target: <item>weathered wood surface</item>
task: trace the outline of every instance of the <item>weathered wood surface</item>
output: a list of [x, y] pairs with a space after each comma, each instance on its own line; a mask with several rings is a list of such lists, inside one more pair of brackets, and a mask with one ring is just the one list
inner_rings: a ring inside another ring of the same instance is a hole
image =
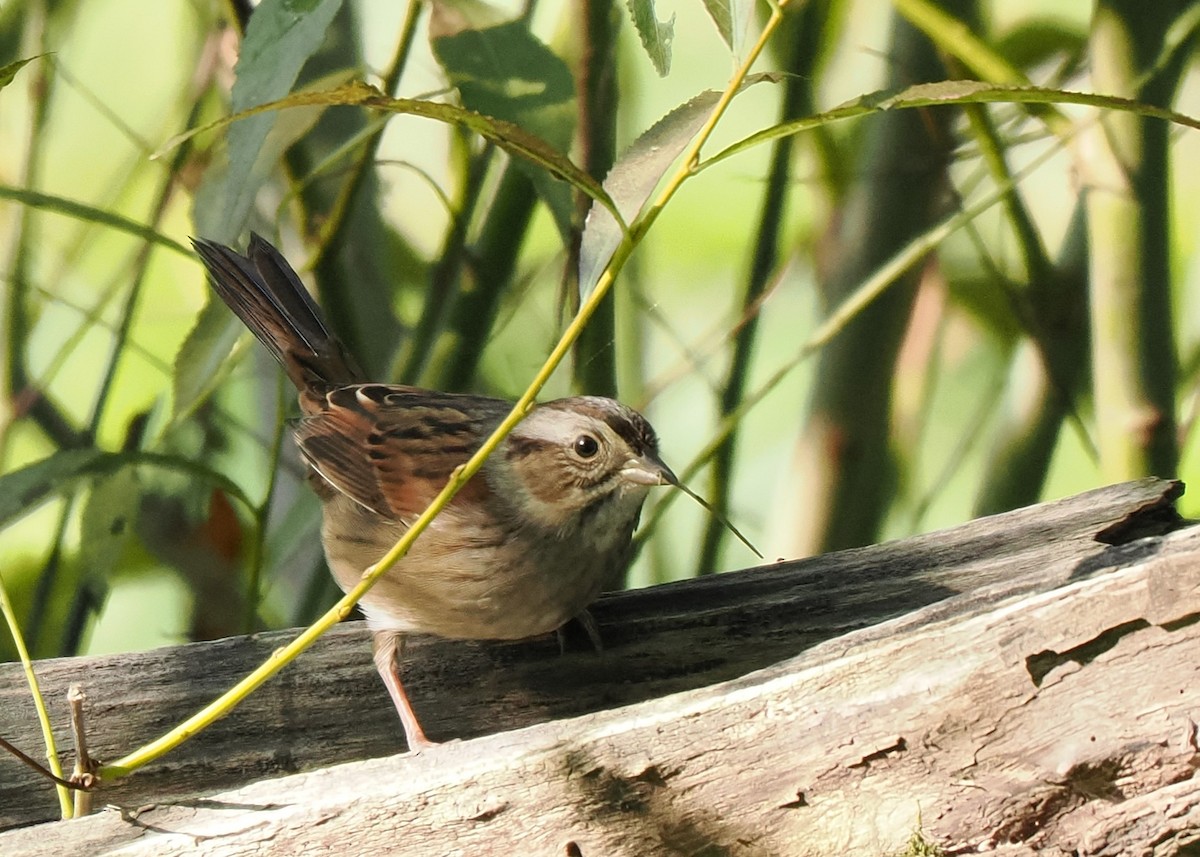
[[[671, 853], [672, 844], [713, 842], [731, 853], [761, 853], [776, 835], [796, 836], [822, 854], [820, 832], [877, 837], [863, 847], [888, 847], [887, 836], [905, 837], [920, 804], [929, 833], [972, 827], [984, 841], [1004, 825], [972, 805], [972, 793], [1009, 799], [1013, 831], [1000, 836], [1028, 842], [1031, 808], [1012, 802], [1032, 781], [1043, 791], [1032, 831], [1076, 801], [1098, 818], [1109, 804], [1071, 796], [1096, 784], [1074, 785], [1061, 741], [1083, 740], [1046, 714], [1077, 707], [1060, 687], [1074, 669], [1091, 676], [1108, 652], [1162, 635], [1194, 645], [1195, 581], [1176, 574], [1195, 547], [1192, 531], [1115, 548], [1104, 544], [1165, 525], [1175, 487], [1149, 481], [1114, 488], [904, 542], [607, 599], [596, 611], [610, 648], [605, 653], [558, 656], [555, 642], [494, 647], [432, 642], [414, 654], [421, 679], [413, 696], [435, 735], [468, 735], [508, 726], [620, 705], [769, 668], [742, 680], [588, 718], [446, 747], [417, 758], [393, 758], [255, 786], [229, 801], [251, 805], [276, 788], [271, 812], [239, 817], [227, 830], [265, 830], [283, 851], [300, 846], [271, 826], [276, 817], [295, 835], [306, 835], [305, 811], [327, 812], [329, 837], [378, 833], [415, 838], [404, 853], [449, 853], [460, 846], [504, 848], [499, 829], [558, 854], [573, 831], [584, 853]], [[359, 633], [345, 628], [319, 654], [305, 659], [205, 737], [99, 797], [126, 806], [213, 791], [230, 782], [394, 750], [396, 729]], [[275, 644], [271, 641], [232, 641], [131, 656], [38, 665], [48, 687], [83, 676], [91, 690], [93, 744], [110, 757], [197, 707]], [[1172, 646], [1143, 645], [1121, 662], [1148, 681], [1108, 685], [1122, 703], [1170, 719], [1196, 705], [1193, 654], [1182, 661]], [[1165, 742], [1157, 721], [1122, 716], [1105, 696], [1078, 703], [1096, 725], [1082, 747], [1116, 764], [1114, 776], [1129, 779], [1146, 753], [1112, 756], [1112, 732], [1158, 751], [1157, 771], [1177, 770], [1184, 723], [1174, 722], [1174, 743]], [[116, 843], [146, 830], [112, 815], [0, 837], [0, 853], [74, 853], [83, 841]], [[237, 813], [216, 803], [143, 812], [140, 821], [154, 828], [187, 829], [217, 850], [250, 846], [237, 838], [202, 839]], [[0, 682], [0, 729], [37, 743], [16, 713], [19, 677], [11, 671]], [[42, 817], [54, 807], [44, 786], [8, 787], [21, 770], [2, 761], [3, 811], [36, 792]], [[895, 781], [882, 774], [914, 764], [930, 773], [930, 782]], [[1146, 695], [1152, 678], [1173, 683], [1169, 700]], [[1096, 580], [1087, 579], [1143, 556], [1151, 561]], [[948, 801], [945, 753], [960, 764]], [[220, 672], [218, 685], [194, 692], [190, 677], [210, 681]], [[1179, 806], [1196, 807], [1180, 778]], [[635, 834], [623, 852], [609, 838]], [[1124, 784], [1132, 813], [1139, 790]], [[1105, 589], [1132, 575], [1119, 596]], [[1094, 614], [1091, 599], [1105, 599], [1105, 610]]]
[[1194, 855], [1200, 828], [1195, 714], [1200, 704], [1200, 528], [1108, 552], [1103, 573], [1052, 590], [996, 599], [1002, 585], [825, 643], [788, 661], [736, 680], [618, 709], [442, 747], [416, 757], [394, 757], [344, 765], [252, 785], [213, 797], [0, 835], [0, 853], [29, 857], [67, 854], [198, 855], [329, 853], [431, 855], [874, 855], [896, 853], [920, 817], [924, 835], [959, 853], [997, 852], [1016, 855]]

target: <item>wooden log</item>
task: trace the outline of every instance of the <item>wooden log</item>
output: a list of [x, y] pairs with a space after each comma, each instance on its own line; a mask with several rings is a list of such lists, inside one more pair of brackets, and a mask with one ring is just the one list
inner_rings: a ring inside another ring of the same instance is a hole
[[[937, 748], [974, 734], [982, 747], [991, 744], [978, 725], [1001, 713], [1034, 730], [1025, 749], [1036, 748], [1038, 721], [1026, 722], [1020, 716], [1031, 695], [1027, 686], [1015, 713], [992, 703], [1009, 698], [973, 695], [954, 701], [967, 679], [982, 682], [1013, 679], [1011, 659], [994, 660], [1005, 639], [1012, 658], [1023, 652], [1015, 677], [1034, 688], [1033, 698], [1043, 698], [1047, 681], [1077, 662], [1095, 663], [1091, 648], [1148, 638], [1145, 632], [1166, 628], [1176, 641], [1191, 637], [1187, 618], [1146, 618], [1115, 620], [1110, 609], [1099, 621], [1105, 628], [1073, 646], [1063, 643], [1064, 628], [1026, 629], [1027, 610], [1036, 610], [1039, 597], [1074, 603], [1078, 587], [1095, 584], [1086, 575], [1120, 566], [1141, 551], [1159, 551], [1169, 543], [1173, 552], [1193, 550], [1191, 531], [1163, 540], [1142, 540], [1124, 549], [1105, 545], [1170, 525], [1170, 504], [1179, 486], [1144, 480], [906, 541], [762, 570], [617, 596], [602, 603], [597, 613], [611, 648], [600, 658], [590, 654], [558, 658], [552, 642], [505, 646], [476, 646], [441, 643], [421, 647], [417, 665], [425, 679], [416, 695], [423, 715], [443, 733], [471, 734], [486, 730], [485, 720], [455, 706], [486, 706], [502, 715], [493, 728], [580, 711], [597, 711], [691, 686], [700, 690], [574, 721], [548, 724], [514, 735], [504, 735], [466, 745], [452, 745], [418, 757], [385, 760], [262, 784], [221, 799], [254, 804], [269, 788], [285, 789], [277, 805], [294, 807], [311, 799], [314, 806], [332, 806], [324, 800], [344, 787], [357, 795], [331, 816], [344, 820], [369, 810], [363, 795], [383, 791], [396, 796], [387, 812], [412, 801], [426, 810], [391, 830], [444, 830], [455, 836], [466, 835], [451, 819], [468, 793], [480, 801], [473, 825], [496, 832], [497, 827], [479, 819], [503, 815], [516, 824], [522, 817], [508, 809], [523, 806], [568, 820], [585, 811], [597, 819], [579, 828], [600, 843], [620, 828], [621, 804], [630, 803], [634, 817], [653, 816], [624, 851], [600, 844], [596, 853], [668, 853], [675, 834], [728, 849], [737, 844], [744, 800], [762, 801], [765, 778], [811, 780], [821, 787], [798, 784], [782, 802], [799, 811], [820, 791], [826, 810], [812, 817], [834, 818], [832, 794], [860, 792], [862, 783], [839, 784], [837, 779], [855, 771], [872, 780], [896, 760], [938, 759], [943, 751]], [[356, 758], [370, 742], [363, 737], [387, 732], [393, 742], [397, 731], [382, 695], [364, 687], [375, 680], [370, 674], [365, 644], [354, 630], [342, 630], [326, 649], [330, 659], [305, 658], [291, 676], [264, 687], [256, 710], [252, 704], [219, 724], [226, 734], [219, 742], [208, 737], [207, 754], [197, 752], [199, 738], [156, 767], [100, 794], [97, 799], [129, 805], [209, 792], [230, 781], [242, 764], [241, 782], [268, 773], [283, 751], [289, 754], [284, 766], [316, 767], [347, 747], [345, 758]], [[161, 717], [166, 727], [179, 713], [148, 712], [152, 693], [138, 688], [170, 688], [174, 698], [192, 675], [207, 678], [230, 662], [256, 657], [255, 647], [271, 648], [272, 641], [222, 641], [222, 643], [112, 659], [82, 659], [48, 666], [65, 666], [62, 683], [80, 675], [81, 661], [92, 666], [82, 672], [91, 677], [93, 745], [103, 746], [102, 737], [120, 732], [126, 749], [133, 742], [119, 729], [105, 730], [136, 717]], [[96, 835], [111, 844], [138, 827], [115, 816], [99, 817], [47, 830], [99, 831]], [[937, 728], [927, 729], [914, 710], [898, 720], [878, 704], [900, 697], [910, 704], [926, 697], [929, 716], [942, 717]], [[110, 705], [104, 717], [95, 710], [97, 698], [111, 698], [102, 687], [115, 687], [118, 675], [138, 702]], [[943, 802], [920, 800], [927, 828], [937, 831], [944, 820], [958, 817]], [[801, 835], [788, 825], [760, 829], [760, 819], [746, 827], [751, 854], [753, 843], [776, 836]], [[194, 805], [182, 811], [178, 805], [155, 810], [156, 819], [178, 824], [178, 812], [194, 813], [200, 830], [215, 822]], [[519, 827], [518, 832], [533, 838], [566, 835], [576, 828], [564, 823]], [[865, 819], [844, 794], [839, 811], [848, 837]], [[26, 853], [7, 849], [47, 843], [40, 833], [35, 843], [15, 832], [0, 838], [0, 853]], [[694, 790], [716, 800], [697, 815], [686, 795]], [[349, 703], [337, 692], [355, 688], [379, 699], [369, 706], [362, 699]], [[1062, 615], [1081, 626], [1092, 614], [1065, 605]], [[993, 818], [969, 815], [984, 833], [1002, 828]], [[893, 783], [899, 790], [892, 800], [905, 800], [928, 791]], [[710, 688], [704, 685], [766, 666], [752, 677]], [[691, 758], [722, 762], [706, 776]], [[813, 842], [816, 853], [838, 853], [817, 849], [817, 831], [806, 828], [801, 842]], [[281, 815], [285, 827], [307, 824], [289, 810]], [[1179, 689], [1174, 709], [1195, 701], [1186, 689]], [[892, 827], [866, 824], [876, 838], [896, 832]], [[504, 794], [505, 806], [497, 811], [484, 797]], [[348, 836], [354, 833], [340, 823], [329, 829], [330, 836]], [[628, 758], [645, 761], [644, 771], [629, 774]], [[428, 839], [442, 844], [442, 850], [416, 851], [405, 847], [406, 853], [448, 853], [445, 839]], [[1179, 616], [1195, 593], [1184, 587]], [[11, 673], [0, 684], [6, 695], [17, 679]], [[928, 605], [907, 617], [880, 624], [882, 619], [914, 610]], [[157, 658], [158, 674], [146, 673], [147, 658]], [[933, 797], [945, 797], [937, 777], [932, 778]], [[264, 819], [241, 818], [239, 822], [260, 829]], [[38, 788], [44, 814], [50, 802], [46, 789]], [[112, 672], [108, 684], [93, 680], [104, 669]], [[346, 664], [348, 653], [361, 649], [357, 664]], [[879, 723], [905, 723], [907, 727], [879, 730]], [[981, 649], [963, 643], [974, 638], [987, 639]], [[888, 818], [897, 821], [895, 805], [885, 802], [871, 805], [890, 806]], [[317, 742], [305, 741], [311, 727], [322, 736]], [[8, 717], [12, 704], [0, 702], [0, 717]], [[10, 767], [2, 768], [1, 783], [8, 787]], [[777, 784], [765, 792], [770, 803], [781, 785]], [[465, 662], [466, 679], [451, 672]], [[10, 813], [9, 795], [5, 793], [0, 805]], [[652, 805], [671, 811], [658, 819]], [[487, 847], [503, 850], [502, 841], [488, 841]], [[1136, 612], [1134, 600], [1126, 598], [1123, 607]], [[899, 828], [902, 839], [915, 815]], [[943, 770], [929, 761], [920, 763], [935, 772]], [[1135, 723], [1123, 723], [1125, 731], [1136, 733]], [[959, 794], [955, 806], [971, 803]], [[833, 640], [855, 626], [863, 629]], [[954, 746], [959, 763], [964, 748]], [[229, 817], [229, 810], [217, 810], [217, 816]], [[1, 726], [11, 736], [16, 726]], [[667, 823], [678, 815], [680, 827]], [[1105, 577], [1115, 580], [1129, 570]], [[1128, 586], [1148, 588], [1146, 581]], [[145, 718], [133, 727], [144, 730]], [[786, 658], [808, 648], [799, 658]], [[1160, 771], [1170, 767], [1160, 758]], [[642, 749], [628, 756], [630, 746]], [[837, 725], [847, 727], [840, 738]], [[1030, 770], [1045, 772], [1032, 762]], [[990, 794], [990, 784], [978, 787]], [[679, 781], [683, 770], [692, 774]], [[1013, 689], [999, 688], [1012, 697]], [[129, 736], [148, 737], [144, 731]], [[1029, 812], [1014, 817], [1027, 820]], [[871, 801], [884, 801], [879, 793]], [[648, 850], [633, 847], [641, 842]]]

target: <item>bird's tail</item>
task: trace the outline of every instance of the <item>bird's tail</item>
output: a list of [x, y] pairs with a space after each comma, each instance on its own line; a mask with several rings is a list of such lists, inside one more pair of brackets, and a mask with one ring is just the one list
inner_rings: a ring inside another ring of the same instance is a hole
[[243, 255], [221, 244], [201, 239], [193, 239], [192, 243], [204, 264], [215, 292], [283, 366], [293, 384], [302, 392], [321, 393], [329, 388], [361, 382], [365, 379], [356, 361], [328, 328], [320, 310], [307, 292], [296, 273], [275, 247], [257, 234], [252, 234], [247, 253]]

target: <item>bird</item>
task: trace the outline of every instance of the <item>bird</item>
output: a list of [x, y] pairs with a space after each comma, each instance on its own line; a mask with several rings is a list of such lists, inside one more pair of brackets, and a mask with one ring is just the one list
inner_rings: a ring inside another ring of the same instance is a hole
[[[414, 633], [457, 640], [517, 640], [554, 632], [576, 617], [597, 641], [587, 607], [604, 590], [617, 584], [632, 557], [632, 536], [651, 488], [680, 483], [659, 455], [657, 434], [644, 416], [612, 398], [583, 395], [536, 404], [408, 550], [360, 600], [372, 636], [374, 662], [401, 720], [408, 748], [417, 752], [434, 744], [424, 732], [401, 681], [404, 640]], [[388, 551], [514, 407], [502, 399], [370, 381], [346, 346], [334, 335], [313, 298], [279, 250], [258, 234], [252, 234], [245, 255], [215, 241], [192, 239], [215, 293], [279, 362], [298, 393], [300, 416], [289, 426], [322, 507], [321, 536], [327, 563], [338, 586], [346, 592]]]

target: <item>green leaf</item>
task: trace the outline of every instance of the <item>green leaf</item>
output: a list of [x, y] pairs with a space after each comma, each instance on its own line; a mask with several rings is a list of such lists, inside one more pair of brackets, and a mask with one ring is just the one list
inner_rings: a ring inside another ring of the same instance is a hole
[[671, 60], [671, 47], [674, 35], [674, 13], [666, 23], [659, 21], [656, 14], [654, 0], [627, 0], [627, 4], [643, 47], [659, 76], [664, 78], [669, 71]]
[[[605, 179], [604, 185], [627, 224], [636, 217], [666, 171], [697, 133], [722, 94], [709, 89], [669, 113], [643, 134], [620, 156]], [[594, 205], [586, 220], [580, 247], [579, 290], [584, 299], [590, 294], [625, 232], [608, 211]]]
[[63, 491], [83, 475], [93, 471], [106, 454], [94, 449], [62, 450], [38, 462], [0, 476], [0, 527], [5, 526], [35, 508], [51, 496]]
[[[574, 134], [576, 111], [575, 83], [567, 65], [519, 21], [476, 29], [463, 27], [464, 17], [440, 12], [446, 4], [434, 2], [431, 23], [431, 45], [450, 82], [458, 88], [463, 105], [470, 110], [506, 121], [540, 137], [560, 152], [568, 151]], [[526, 161], [520, 159], [517, 164], [526, 171], [553, 214], [561, 234], [566, 238], [570, 233], [573, 205], [571, 188]]]
[[39, 54], [31, 57], [14, 61], [0, 68], [0, 89], [4, 88], [14, 80], [21, 68], [39, 58], [45, 56], [45, 54]]
[[15, 471], [0, 475], [0, 527], [6, 526], [55, 494], [63, 493], [82, 477], [109, 474], [136, 466], [150, 467], [175, 473], [219, 487], [247, 508], [253, 507], [249, 499], [239, 486], [224, 476], [193, 460], [179, 456], [137, 451], [115, 453], [89, 448], [59, 451], [46, 458]]
[[[225, 210], [230, 203], [225, 190], [235, 174], [242, 176], [244, 185], [259, 188], [276, 169], [286, 150], [311, 130], [322, 114], [323, 107], [310, 108], [279, 114], [264, 138], [253, 163], [235, 170], [231, 162], [216, 162], [210, 166], [196, 194], [195, 214], [197, 232], [202, 235], [223, 235], [222, 241], [234, 243], [239, 227], [231, 234], [224, 224], [236, 222], [245, 223], [250, 211], [232, 212]], [[214, 389], [223, 363], [244, 326], [230, 313], [214, 308], [211, 300], [187, 336], [175, 360], [172, 416], [178, 417], [188, 412]], [[341, 73], [324, 82], [344, 82], [345, 74]]]
[[538, 136], [524, 130], [514, 123], [481, 114], [454, 105], [421, 100], [388, 97], [374, 87], [360, 81], [349, 84], [325, 90], [298, 92], [274, 102], [258, 106], [176, 136], [166, 143], [154, 156], [159, 156], [199, 133], [245, 119], [256, 114], [284, 109], [317, 105], [354, 105], [382, 111], [415, 115], [462, 126], [493, 142], [508, 153], [542, 167], [554, 177], [566, 182], [615, 213], [617, 208], [599, 183], [554, 147]]
[[29, 206], [118, 230], [190, 257], [192, 253], [187, 247], [146, 225], [118, 214], [58, 196], [0, 184], [0, 199], [8, 199]]
[[[667, 170], [698, 132], [723, 94], [712, 90], [701, 93], [669, 113], [643, 134], [621, 155], [604, 181], [604, 187], [626, 223], [632, 222], [638, 215]], [[581, 296], [587, 299], [620, 242], [625, 230], [606, 208], [593, 205], [586, 220], [580, 248], [579, 287]], [[742, 88], [767, 80], [775, 81], [774, 76], [756, 75], [747, 79]]]
[[882, 90], [864, 95], [822, 113], [769, 127], [731, 145], [700, 164], [698, 170], [706, 169], [728, 158], [761, 144], [838, 121], [887, 110], [966, 104], [1013, 103], [1037, 105], [1058, 104], [1075, 104], [1131, 113], [1162, 120], [1200, 130], [1200, 119], [1174, 111], [1116, 96], [1077, 92], [1030, 86], [1005, 86], [970, 80], [951, 80], [916, 85], [899, 90]]
[[224, 376], [226, 361], [239, 336], [245, 329], [219, 300], [212, 296], [198, 317], [195, 324], [185, 339], [174, 361], [173, 378], [172, 415], [177, 420], [187, 415], [216, 388]]
[[730, 48], [735, 59], [740, 63], [745, 57], [748, 31], [754, 10], [754, 0], [703, 0], [705, 8], [722, 38]]
[[[235, 114], [288, 95], [303, 65], [320, 47], [333, 18], [343, 0], [264, 0], [251, 15], [241, 46], [232, 95], [232, 110]], [[194, 217], [198, 232], [204, 237], [229, 243], [237, 238], [248, 221], [255, 197], [268, 172], [258, 167], [264, 144], [278, 117], [264, 112], [236, 124], [230, 129], [228, 141], [228, 169], [210, 177], [215, 184], [200, 195]]]
[[702, 0], [706, 10], [716, 26], [722, 38], [731, 49], [733, 45], [733, 12], [731, 8], [731, 0]]
[[995, 43], [996, 51], [1017, 68], [1030, 68], [1053, 62], [1062, 57], [1079, 58], [1085, 53], [1087, 44], [1087, 33], [1083, 30], [1074, 30], [1058, 19], [1047, 17], [1023, 20], [998, 38]]

